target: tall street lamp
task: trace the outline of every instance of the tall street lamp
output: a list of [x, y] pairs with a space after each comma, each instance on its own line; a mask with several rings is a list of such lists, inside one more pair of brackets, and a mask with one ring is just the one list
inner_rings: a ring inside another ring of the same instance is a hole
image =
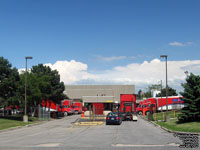
[[162, 96], [162, 79], [161, 81], [161, 111], [163, 114], [163, 109]]
[[27, 108], [26, 104], [27, 106], [27, 59], [32, 59], [32, 57], [25, 57], [26, 61], [26, 65], [25, 78], [25, 106], [24, 110], [25, 108], [23, 120], [24, 122], [28, 122]]
[[165, 58], [166, 62], [166, 112], [165, 121], [169, 121], [168, 110], [168, 85], [167, 72], [167, 59], [168, 55], [160, 55], [161, 58]]

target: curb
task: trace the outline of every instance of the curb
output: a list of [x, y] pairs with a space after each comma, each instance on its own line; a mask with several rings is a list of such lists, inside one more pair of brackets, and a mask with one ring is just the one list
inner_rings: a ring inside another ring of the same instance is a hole
[[144, 117], [139, 117], [142, 119], [154, 125], [155, 126], [160, 128], [170, 133], [174, 133], [185, 134], [196, 134], [200, 135], [200, 133], [192, 132], [188, 132], [174, 131], [170, 130], [155, 123], [156, 122], [146, 120]]
[[84, 119], [88, 120], [88, 119], [81, 117], [77, 119], [76, 120], [73, 125], [80, 126], [90, 126], [101, 125], [105, 122], [103, 121], [81, 121], [79, 120]]
[[104, 122], [76, 122], [75, 125], [82, 126], [90, 126], [103, 125]]
[[[107, 118], [105, 117], [99, 117], [95, 118], [95, 120], [105, 120]], [[91, 118], [87, 116], [83, 117], [81, 117], [81, 119], [90, 120], [91, 120]]]

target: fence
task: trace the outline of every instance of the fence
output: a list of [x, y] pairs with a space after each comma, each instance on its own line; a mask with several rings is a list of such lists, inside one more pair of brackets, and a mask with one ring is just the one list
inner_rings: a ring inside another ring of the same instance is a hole
[[0, 108], [0, 116], [4, 116], [5, 114], [4, 109], [2, 108]]
[[0, 110], [0, 116], [4, 116], [13, 115], [12, 111], [10, 110], [4, 110], [3, 108], [1, 109]]
[[48, 111], [44, 108], [46, 107], [40, 107], [39, 110], [39, 120], [42, 121], [50, 120], [50, 111]]
[[[166, 111], [162, 112], [156, 113], [150, 113], [152, 112], [148, 113], [147, 118], [148, 116], [148, 120], [160, 121], [164, 121], [166, 116]], [[175, 118], [173, 119], [177, 118], [180, 113], [180, 110], [170, 110], [172, 111], [168, 111], [168, 116], [171, 118]]]

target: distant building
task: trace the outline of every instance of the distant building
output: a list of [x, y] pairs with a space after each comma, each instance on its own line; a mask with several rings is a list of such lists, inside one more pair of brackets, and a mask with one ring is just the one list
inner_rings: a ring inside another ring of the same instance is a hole
[[71, 99], [75, 101], [82, 99], [83, 103], [83, 105], [89, 109], [90, 105], [92, 107], [96, 107], [103, 108], [104, 111], [109, 110], [109, 111], [113, 109], [113, 107], [118, 105], [120, 101], [120, 94], [135, 94], [135, 86], [133, 85], [67, 85], [66, 84], [64, 93]]

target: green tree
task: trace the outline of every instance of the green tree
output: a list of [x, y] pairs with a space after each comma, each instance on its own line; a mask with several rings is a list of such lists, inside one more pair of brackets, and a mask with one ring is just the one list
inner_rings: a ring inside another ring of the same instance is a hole
[[144, 97], [147, 98], [153, 97], [152, 96], [152, 92], [150, 91], [148, 91], [144, 93]]
[[[63, 94], [64, 88], [65, 90], [64, 83], [62, 82], [60, 82], [60, 76], [56, 70], [51, 70], [51, 68], [42, 64], [38, 64], [40, 65], [34, 66], [32, 67], [31, 72], [27, 72], [27, 100], [28, 108], [33, 107], [35, 108], [38, 104], [40, 104], [42, 100], [48, 101], [46, 100], [50, 99], [48, 100], [52, 100], [56, 103], [59, 103], [60, 101], [66, 97], [67, 96]], [[24, 71], [20, 76], [19, 94], [20, 92], [21, 94], [21, 104], [25, 105], [24, 104], [24, 91], [25, 77], [26, 73]], [[34, 110], [32, 111], [36, 113], [36, 111]]]
[[152, 97], [152, 91], [155, 90], [160, 90], [161, 85], [159, 84], [152, 84], [150, 87], [149, 85], [146, 92], [144, 92], [144, 97], [148, 98]]
[[182, 85], [184, 89], [184, 92], [181, 92], [181, 94], [184, 98], [183, 99], [185, 107], [181, 110], [181, 114], [179, 116], [179, 121], [182, 122], [193, 121], [200, 120], [200, 77], [199, 75], [195, 75], [191, 73], [186, 79], [186, 83], [183, 83]]
[[141, 89], [138, 91], [137, 97], [138, 99], [142, 99], [143, 97], [143, 93]]
[[156, 90], [160, 90], [161, 86], [160, 84], [152, 84], [152, 85], [148, 87], [149, 91]]
[[[176, 90], [170, 87], [168, 87], [168, 96], [177, 96], [178, 94], [177, 95]], [[161, 92], [161, 93], [160, 93], [155, 96], [157, 97], [161, 97], [161, 94], [162, 93], [163, 98], [165, 95], [166, 97], [166, 88], [163, 88]]]
[[51, 68], [47, 66], [42, 65], [44, 64], [40, 64], [36, 66], [34, 66], [32, 67], [31, 72], [37, 77], [39, 84], [40, 85], [38, 85], [42, 95], [42, 99], [45, 100], [49, 99], [54, 101], [55, 103], [59, 103], [60, 101], [66, 97], [63, 93], [63, 92], [65, 89], [64, 83], [62, 82], [60, 82], [60, 76], [56, 70], [51, 70]]
[[17, 69], [16, 68], [12, 68], [12, 66], [7, 59], [5, 59], [2, 57], [0, 57], [0, 105], [3, 104], [4, 106], [9, 105], [16, 104], [17, 102], [17, 101], [16, 97], [15, 97], [18, 86], [18, 83], [20, 80], [19, 74]]
[[[27, 103], [29, 107], [32, 106], [36, 107], [41, 101], [42, 94], [40, 90], [39, 85], [41, 81], [40, 82], [40, 78], [36, 78], [38, 77], [36, 76], [32, 73], [31, 72], [27, 72]], [[20, 75], [20, 83], [18, 89], [18, 93], [20, 93], [19, 96], [20, 94], [19, 98], [21, 106], [24, 106], [24, 99], [25, 83], [25, 77], [26, 73], [25, 72]]]

